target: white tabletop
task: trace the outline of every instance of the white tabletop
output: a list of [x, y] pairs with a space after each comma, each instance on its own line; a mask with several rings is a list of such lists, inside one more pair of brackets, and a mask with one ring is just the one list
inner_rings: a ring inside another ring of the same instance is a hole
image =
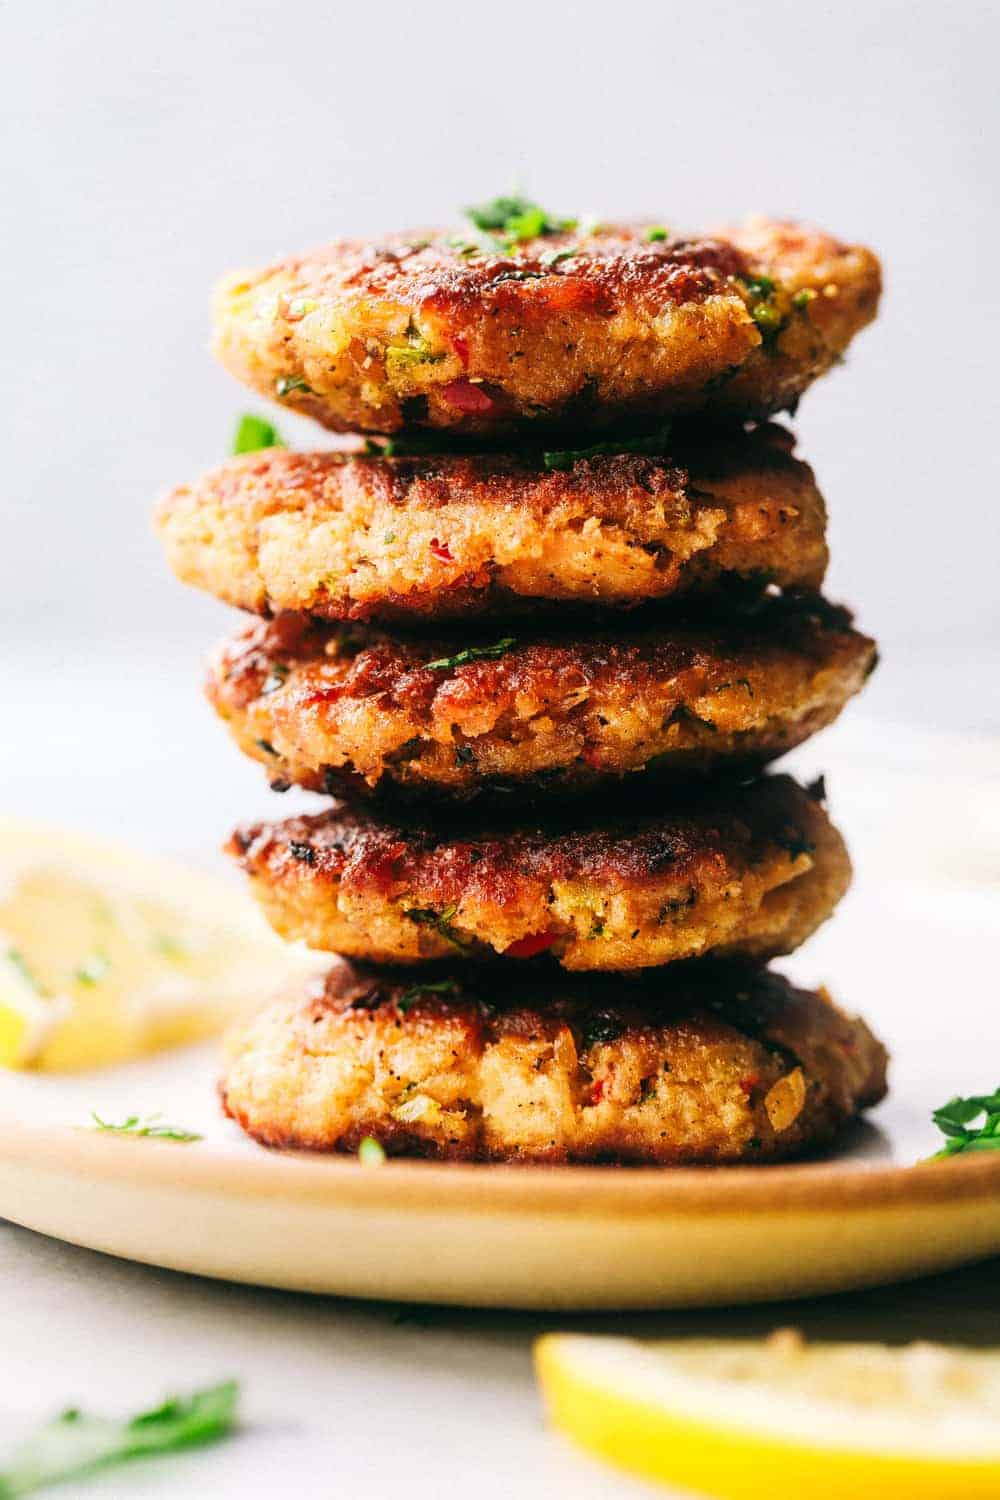
[[[481, 1500], [642, 1496], [653, 1492], [578, 1456], [545, 1432], [530, 1366], [530, 1342], [540, 1332], [558, 1326], [655, 1336], [764, 1332], [790, 1321], [815, 1336], [1000, 1342], [1000, 1261], [904, 1287], [777, 1308], [580, 1318], [412, 1309], [320, 1299], [220, 1284], [121, 1262], [0, 1223], [5, 1356], [0, 1363], [0, 1440], [69, 1405], [122, 1412], [153, 1404], [165, 1393], [190, 1389], [232, 1376], [242, 1381], [244, 1428], [236, 1439], [212, 1449], [119, 1469], [62, 1493], [114, 1497], [336, 1496], [338, 1500], [427, 1499], [467, 1491]], [[227, 744], [175, 663], [157, 671], [133, 658], [83, 661], [69, 657], [47, 664], [43, 678], [29, 661], [4, 691], [8, 705], [29, 714], [38, 731], [30, 758], [8, 738], [0, 747], [2, 785], [17, 789], [10, 810], [73, 821], [218, 867], [214, 851], [232, 820], [292, 802], [273, 803], [256, 774]], [[842, 755], [856, 766], [893, 757], [904, 788], [911, 758], [927, 763], [928, 742], [859, 715], [819, 746], [832, 770]], [[944, 779], [954, 780], [956, 746], [977, 783], [996, 767], [996, 742], [965, 736], [936, 742]], [[75, 710], [69, 729], [63, 705], [69, 695]], [[939, 817], [949, 818], [946, 792]]]

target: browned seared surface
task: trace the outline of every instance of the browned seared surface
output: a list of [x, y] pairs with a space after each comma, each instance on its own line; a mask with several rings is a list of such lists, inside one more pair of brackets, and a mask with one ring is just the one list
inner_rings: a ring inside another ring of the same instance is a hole
[[216, 650], [210, 665], [206, 693], [242, 750], [262, 764], [279, 787], [291, 782], [318, 791], [384, 792], [467, 800], [482, 792], [540, 794], [581, 791], [651, 766], [666, 778], [770, 761], [832, 721], [875, 665], [875, 643], [852, 629], [850, 614], [811, 596], [771, 600], [741, 621], [679, 623], [585, 633], [521, 631], [514, 638], [466, 631], [417, 640], [358, 626], [325, 624], [295, 613], [252, 625]]
[[650, 238], [650, 225], [624, 224], [546, 234], [510, 248], [477, 246], [467, 235], [442, 230], [390, 236], [376, 242], [344, 241], [225, 278], [217, 290], [214, 311], [216, 354], [235, 377], [335, 429], [388, 433], [415, 427], [492, 436], [539, 425], [595, 430], [626, 417], [641, 420], [700, 409], [753, 418], [793, 407], [807, 386], [841, 356], [855, 334], [875, 317], [880, 289], [880, 264], [870, 251], [804, 226], [757, 217], [715, 236]]
[[542, 451], [390, 457], [268, 450], [235, 459], [163, 497], [156, 518], [170, 565], [181, 580], [252, 612], [306, 611], [328, 619], [409, 621], [517, 611], [542, 602], [620, 608], [674, 596], [692, 597], [766, 579], [783, 587], [819, 587], [826, 569], [825, 508], [809, 467], [792, 456], [790, 435], [774, 426], [753, 433], [693, 442], [662, 458], [626, 453], [565, 460], [567, 468], [548, 468]]
[[407, 963], [453, 956], [527, 958], [544, 953], [570, 970], [624, 970], [658, 965], [711, 952], [764, 959], [791, 951], [828, 917], [850, 883], [850, 865], [844, 845], [819, 803], [788, 777], [772, 777], [744, 785], [714, 787], [690, 802], [659, 799], [662, 810], [646, 815], [552, 818], [541, 824], [514, 822], [488, 830], [463, 821], [384, 821], [343, 803], [322, 814], [239, 828], [228, 846], [250, 876], [252, 888], [272, 924], [285, 937], [303, 939], [312, 947], [378, 962]]
[[843, 1015], [824, 993], [799, 990], [777, 975], [735, 964], [682, 965], [637, 976], [533, 976], [502, 968], [438, 973], [386, 971], [337, 960], [325, 979], [272, 1006], [229, 1036], [222, 1095], [229, 1114], [263, 1145], [349, 1152], [371, 1136], [393, 1154], [474, 1160], [672, 1164], [765, 1162], [799, 1154], [824, 1143], [860, 1110], [885, 1094], [886, 1052], [864, 1023]]

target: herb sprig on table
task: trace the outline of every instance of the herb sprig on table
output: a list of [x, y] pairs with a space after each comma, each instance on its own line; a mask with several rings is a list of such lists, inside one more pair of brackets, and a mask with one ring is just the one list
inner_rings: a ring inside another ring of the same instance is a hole
[[940, 1160], [968, 1151], [974, 1152], [1000, 1150], [1000, 1085], [990, 1095], [956, 1097], [932, 1113], [934, 1122], [947, 1139], [945, 1144], [930, 1160]]
[[76, 1409], [67, 1410], [35, 1431], [9, 1453], [0, 1471], [0, 1500], [13, 1500], [71, 1479], [81, 1478], [100, 1468], [146, 1456], [160, 1455], [216, 1441], [229, 1435], [235, 1427], [239, 1389], [234, 1380], [182, 1397], [172, 1397], [157, 1407], [122, 1420], [92, 1416]]

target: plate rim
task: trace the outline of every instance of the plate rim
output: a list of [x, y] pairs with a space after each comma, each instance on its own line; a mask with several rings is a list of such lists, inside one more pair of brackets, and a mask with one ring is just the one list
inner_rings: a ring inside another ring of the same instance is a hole
[[551, 1214], [645, 1218], [663, 1213], [723, 1217], [737, 1213], [876, 1211], [919, 1204], [939, 1205], [1000, 1198], [1000, 1153], [910, 1165], [872, 1164], [843, 1158], [767, 1166], [626, 1168], [579, 1165], [440, 1162], [390, 1159], [374, 1168], [361, 1165], [354, 1157], [261, 1148], [260, 1155], [230, 1153], [211, 1143], [160, 1142], [102, 1135], [85, 1126], [31, 1126], [8, 1119], [0, 1132], [0, 1164], [17, 1167], [38, 1166], [90, 1180], [127, 1181], [140, 1177], [150, 1185], [210, 1193], [230, 1199], [289, 1199], [319, 1207], [384, 1208], [388, 1198], [394, 1209], [519, 1214]]

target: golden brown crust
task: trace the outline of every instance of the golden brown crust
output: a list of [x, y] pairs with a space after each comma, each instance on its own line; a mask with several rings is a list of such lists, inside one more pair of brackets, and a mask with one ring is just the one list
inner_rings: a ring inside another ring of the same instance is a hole
[[763, 1162], [794, 1156], [824, 1143], [861, 1109], [885, 1095], [886, 1051], [863, 1023], [839, 1012], [824, 994], [799, 990], [777, 975], [735, 964], [682, 965], [637, 976], [533, 976], [499, 967], [460, 974], [386, 971], [337, 960], [327, 976], [242, 1025], [228, 1040], [222, 1094], [227, 1112], [263, 1145], [350, 1153], [368, 1136], [395, 1154], [470, 1160], [675, 1164]]
[[391, 236], [377, 243], [342, 241], [253, 271], [233, 273], [219, 285], [214, 304], [215, 353], [236, 378], [339, 431], [391, 432], [418, 426], [489, 436], [535, 425], [598, 428], [626, 417], [642, 420], [701, 409], [755, 418], [793, 407], [803, 390], [841, 356], [854, 335], [876, 315], [881, 271], [874, 254], [807, 227], [758, 217], [713, 238], [650, 240], [644, 223], [542, 235], [503, 253], [469, 253], [468, 242], [443, 231]]
[[771, 600], [739, 621], [649, 625], [589, 633], [521, 631], [515, 639], [477, 632], [406, 639], [366, 627], [325, 624], [295, 613], [252, 625], [219, 648], [211, 660], [207, 694], [243, 751], [261, 763], [279, 789], [293, 783], [319, 791], [467, 800], [478, 795], [550, 796], [578, 792], [650, 767], [666, 779], [770, 761], [832, 721], [875, 664], [875, 643], [852, 629], [849, 613], [812, 596]]
[[826, 568], [825, 507], [809, 467], [791, 456], [788, 433], [774, 428], [693, 444], [664, 459], [625, 453], [577, 460], [567, 469], [547, 469], [539, 452], [443, 455], [395, 458], [270, 450], [238, 458], [164, 497], [156, 519], [171, 567], [182, 580], [252, 612], [307, 611], [323, 618], [408, 620], [524, 610], [541, 602], [620, 608], [677, 596], [697, 596], [765, 578], [783, 587], [818, 588]]
[[438, 817], [432, 826], [409, 819], [385, 822], [358, 808], [335, 804], [329, 813], [240, 828], [229, 842], [269, 920], [283, 936], [303, 939], [312, 947], [385, 963], [408, 963], [456, 956], [526, 958], [543, 953], [570, 970], [622, 970], [654, 966], [711, 952], [764, 959], [794, 950], [832, 911], [849, 884], [850, 864], [842, 841], [819, 803], [787, 777], [772, 777], [747, 784], [710, 788], [701, 797], [668, 803], [655, 815], [551, 818], [545, 824], [511, 823], [490, 829]]

